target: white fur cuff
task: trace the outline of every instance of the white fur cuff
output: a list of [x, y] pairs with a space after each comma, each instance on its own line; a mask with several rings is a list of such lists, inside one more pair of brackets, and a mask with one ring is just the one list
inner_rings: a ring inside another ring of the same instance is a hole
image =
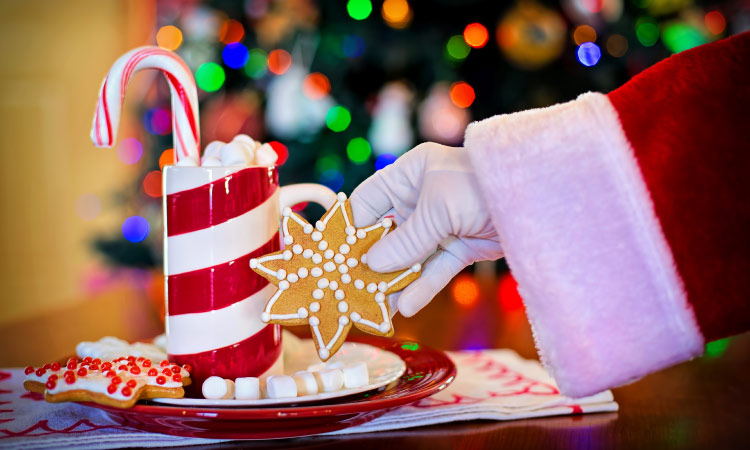
[[550, 369], [563, 393], [577, 398], [632, 381], [648, 373], [698, 355], [705, 344], [693, 314], [632, 149], [623, 132], [615, 109], [604, 94], [585, 94], [574, 101], [547, 108], [499, 116], [469, 125], [465, 141], [511, 268], [523, 297], [543, 363]]

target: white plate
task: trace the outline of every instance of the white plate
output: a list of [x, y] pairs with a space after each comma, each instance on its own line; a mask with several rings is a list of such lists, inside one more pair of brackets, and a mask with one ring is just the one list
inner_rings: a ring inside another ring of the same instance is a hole
[[[345, 342], [336, 354], [327, 361], [326, 366], [333, 367], [366, 361], [368, 369], [370, 384], [359, 388], [343, 389], [338, 391], [290, 398], [250, 400], [238, 400], [232, 399], [216, 400], [192, 398], [156, 398], [150, 400], [158, 403], [183, 406], [229, 407], [242, 406], [264, 406], [303, 403], [340, 397], [364, 392], [384, 386], [398, 379], [406, 371], [406, 366], [403, 360], [395, 354], [366, 344]], [[317, 356], [315, 346], [311, 340], [300, 340], [285, 332], [283, 348], [284, 364], [284, 374], [291, 375], [299, 371], [305, 371], [310, 366], [321, 363]]]

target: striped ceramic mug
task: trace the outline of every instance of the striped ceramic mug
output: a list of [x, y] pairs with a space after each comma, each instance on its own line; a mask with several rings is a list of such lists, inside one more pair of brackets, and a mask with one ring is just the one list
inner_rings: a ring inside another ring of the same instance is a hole
[[327, 208], [336, 200], [335, 194], [323, 185], [301, 184], [279, 187], [277, 169], [273, 167], [199, 167], [168, 166], [164, 170], [164, 265], [167, 307], [166, 328], [170, 361], [193, 366], [192, 380], [198, 388], [206, 377], [215, 375], [231, 379], [246, 376], [257, 376], [268, 371], [279, 359], [281, 351], [280, 327], [263, 323], [260, 317], [265, 304], [276, 288], [249, 268], [249, 259], [280, 249], [279, 226], [281, 209], [306, 201], [313, 201]]

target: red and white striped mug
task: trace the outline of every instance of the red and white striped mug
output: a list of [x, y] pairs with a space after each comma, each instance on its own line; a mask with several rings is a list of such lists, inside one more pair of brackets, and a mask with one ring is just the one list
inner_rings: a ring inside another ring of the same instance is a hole
[[192, 380], [198, 388], [206, 377], [215, 375], [230, 379], [247, 376], [258, 376], [273, 366], [281, 354], [280, 326], [263, 324], [260, 317], [265, 304], [276, 288], [249, 268], [249, 259], [280, 249], [279, 227], [281, 209], [306, 201], [316, 202], [327, 208], [334, 203], [336, 196], [330, 189], [318, 184], [301, 184], [279, 187], [276, 167], [203, 167], [167, 166], [164, 170], [164, 263], [167, 309], [166, 326], [169, 360], [193, 366]]

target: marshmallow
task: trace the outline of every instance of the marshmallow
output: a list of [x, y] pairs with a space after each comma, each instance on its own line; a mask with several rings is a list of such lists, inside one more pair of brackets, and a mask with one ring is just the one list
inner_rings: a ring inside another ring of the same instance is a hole
[[232, 142], [223, 146], [220, 151], [222, 166], [231, 166], [235, 165], [244, 166], [252, 164], [251, 156], [248, 152], [248, 148], [243, 144], [238, 142]]
[[299, 396], [308, 395], [313, 395], [318, 393], [318, 385], [316, 380], [314, 374], [310, 372], [298, 372], [292, 377], [297, 385], [297, 391]]
[[320, 371], [326, 369], [326, 364], [324, 363], [316, 363], [318, 364], [314, 364], [307, 367], [307, 371], [310, 372], [315, 372]]
[[230, 380], [226, 380], [217, 376], [211, 376], [205, 380], [202, 386], [202, 390], [203, 396], [207, 399], [230, 399], [234, 398], [234, 382]]
[[264, 143], [256, 150], [255, 155], [255, 161], [256, 165], [263, 166], [270, 166], [275, 164], [278, 158], [278, 156], [271, 146], [267, 143]]
[[326, 369], [314, 373], [319, 389], [324, 392], [331, 392], [339, 390], [343, 387], [344, 379], [343, 374], [341, 369]]
[[343, 367], [343, 364], [339, 361], [333, 361], [325, 364], [325, 368], [328, 369], [339, 369]]
[[202, 166], [207, 167], [218, 167], [222, 165], [222, 164], [221, 160], [217, 157], [208, 156], [204, 156], [202, 160]]
[[243, 377], [235, 379], [235, 398], [243, 400], [256, 400], [261, 398], [260, 389], [260, 382], [258, 378], [254, 377]]
[[297, 386], [294, 379], [292, 377], [284, 375], [273, 375], [266, 378], [268, 397], [276, 399], [280, 398], [297, 397]]
[[347, 366], [342, 369], [345, 388], [357, 388], [365, 386], [369, 384], [369, 375], [366, 363], [365, 362], [362, 362]]
[[260, 147], [260, 143], [259, 143], [249, 136], [245, 134], [237, 134], [232, 140], [232, 142], [237, 142], [245, 144], [253, 151], [257, 150], [258, 147]]
[[205, 159], [205, 157], [209, 157], [220, 158], [220, 152], [221, 148], [226, 144], [221, 141], [212, 141], [205, 147], [203, 155]]

